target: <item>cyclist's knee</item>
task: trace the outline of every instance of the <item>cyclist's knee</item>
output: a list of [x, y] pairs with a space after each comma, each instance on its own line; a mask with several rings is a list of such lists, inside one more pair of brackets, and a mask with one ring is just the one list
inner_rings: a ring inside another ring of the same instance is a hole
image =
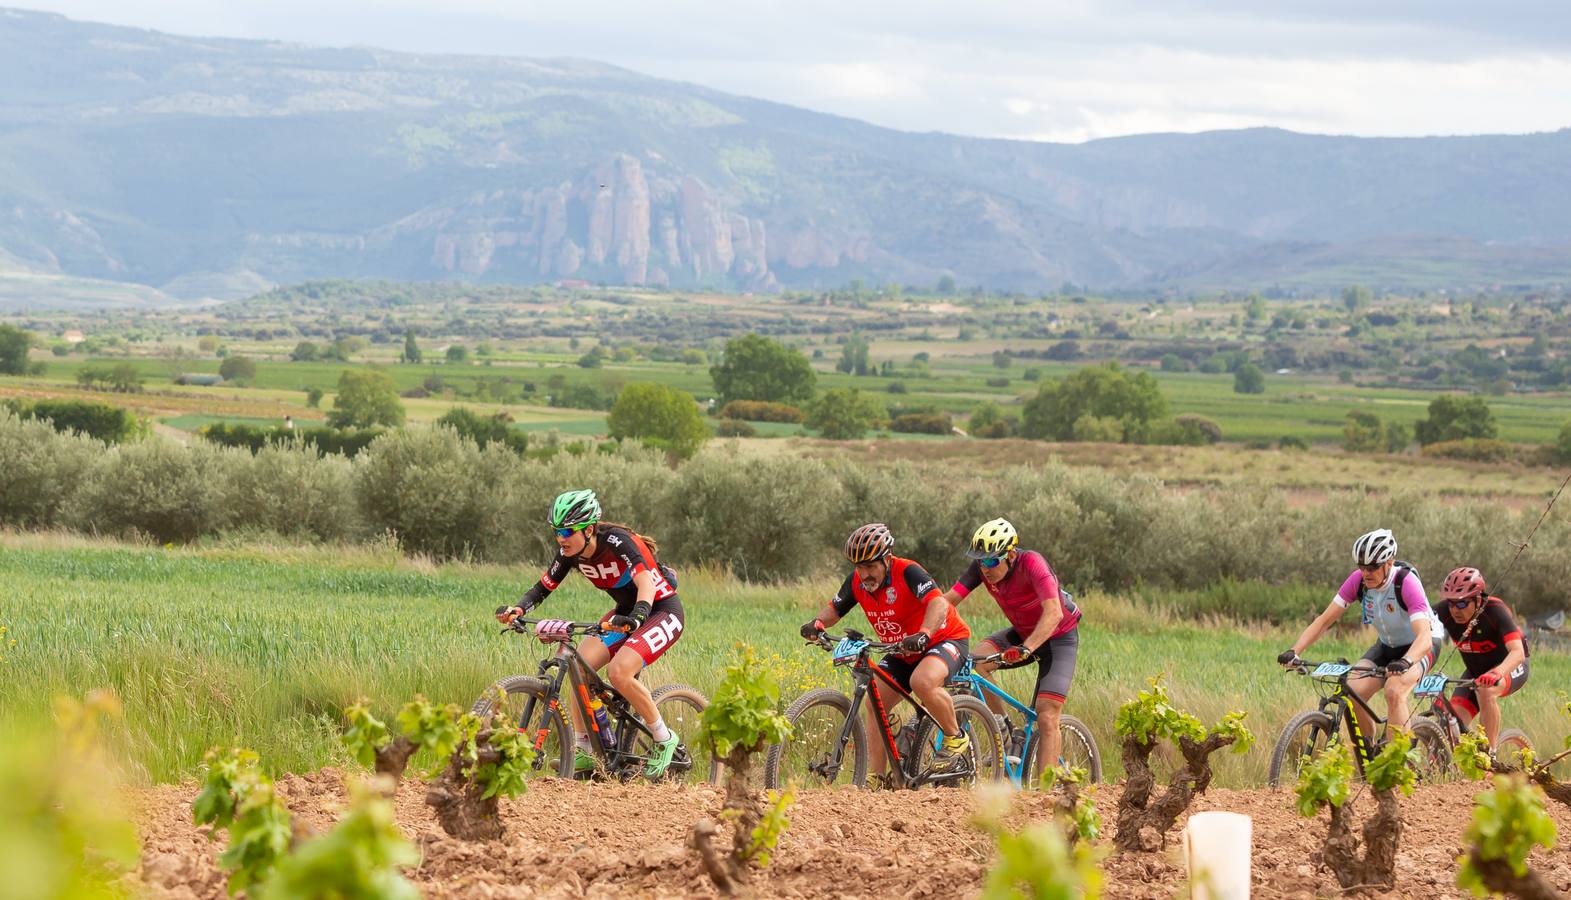
[[1063, 700], [1045, 695], [1039, 695], [1036, 700], [1035, 709], [1039, 717], [1055, 720], [1060, 718], [1063, 707]]
[[624, 691], [634, 683], [638, 674], [643, 667], [642, 659], [635, 654], [629, 653], [618, 653], [611, 661], [607, 673], [612, 684], [620, 691]]

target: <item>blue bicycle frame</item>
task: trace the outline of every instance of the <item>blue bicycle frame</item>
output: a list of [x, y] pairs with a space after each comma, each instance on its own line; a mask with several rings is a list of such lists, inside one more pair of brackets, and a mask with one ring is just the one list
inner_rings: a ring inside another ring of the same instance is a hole
[[[971, 660], [967, 659], [950, 682], [970, 690], [985, 701], [986, 693], [990, 693], [1021, 714], [1025, 722], [1022, 749], [1033, 746], [1032, 741], [1038, 716], [1034, 708], [1022, 703], [1000, 687], [975, 672]], [[1011, 783], [1017, 788], [1022, 787], [1025, 773], [1028, 763], [1024, 756], [1017, 757], [1004, 753], [1004, 770]], [[1001, 735], [1006, 740], [1012, 741], [1013, 735]]]

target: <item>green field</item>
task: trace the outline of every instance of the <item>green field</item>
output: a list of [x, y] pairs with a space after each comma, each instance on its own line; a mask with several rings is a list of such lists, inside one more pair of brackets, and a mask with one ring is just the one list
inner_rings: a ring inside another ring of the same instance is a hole
[[[142, 778], [160, 781], [190, 777], [209, 745], [248, 745], [279, 770], [306, 770], [346, 761], [336, 740], [339, 709], [362, 695], [386, 713], [416, 693], [467, 705], [497, 676], [533, 670], [541, 646], [517, 635], [498, 635], [490, 610], [517, 595], [535, 577], [536, 569], [416, 564], [388, 551], [236, 544], [180, 549], [108, 544], [49, 536], [0, 536], [0, 619], [16, 646], [0, 651], [0, 719], [10, 727], [47, 710], [51, 697], [112, 686], [125, 701], [125, 720], [110, 737]], [[1263, 776], [1271, 742], [1286, 716], [1312, 702], [1308, 683], [1279, 672], [1272, 658], [1292, 637], [1287, 631], [1199, 617], [1164, 607], [1159, 597], [1144, 602], [1094, 595], [1086, 598], [1080, 665], [1068, 709], [1093, 725], [1112, 776], [1118, 771], [1111, 725], [1114, 710], [1151, 676], [1166, 672], [1176, 701], [1211, 722], [1233, 706], [1247, 710], [1262, 746], [1222, 764], [1222, 784], [1256, 784]], [[710, 692], [737, 641], [753, 643], [792, 694], [812, 685], [842, 682], [821, 653], [801, 646], [795, 632], [834, 586], [828, 581], [759, 588], [703, 572], [685, 572], [681, 583], [689, 624], [684, 640], [650, 672], [653, 682], [686, 681]], [[1567, 659], [1540, 651], [1528, 693], [1507, 703], [1507, 723], [1524, 725], [1537, 742], [1557, 744], [1567, 725], [1558, 720], [1551, 694], [1571, 676]], [[576, 618], [599, 617], [606, 599], [575, 578], [549, 601], [549, 613]], [[1004, 624], [994, 608], [970, 603], [961, 608], [977, 636]], [[1367, 635], [1349, 633], [1314, 652], [1356, 655], [1367, 645]], [[1026, 678], [1011, 672], [1005, 686], [1024, 694]]]

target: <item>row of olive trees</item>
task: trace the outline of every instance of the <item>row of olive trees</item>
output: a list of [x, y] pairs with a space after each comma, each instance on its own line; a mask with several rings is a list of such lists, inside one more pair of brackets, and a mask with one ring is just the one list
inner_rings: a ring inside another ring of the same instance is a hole
[[[593, 487], [610, 515], [659, 537], [668, 562], [719, 566], [750, 580], [786, 579], [833, 570], [846, 531], [863, 521], [887, 521], [897, 534], [897, 552], [919, 560], [942, 576], [958, 575], [965, 543], [976, 524], [1003, 514], [1016, 524], [1028, 545], [1045, 551], [1066, 583], [1083, 588], [1201, 588], [1225, 582], [1328, 583], [1346, 575], [1348, 540], [1373, 526], [1396, 528], [1405, 557], [1427, 572], [1474, 564], [1493, 577], [1515, 552], [1506, 538], [1525, 536], [1540, 510], [1513, 511], [1485, 502], [1446, 503], [1417, 494], [1358, 495], [1310, 508], [1291, 508], [1282, 492], [1268, 489], [1167, 491], [1158, 480], [1050, 464], [965, 475], [948, 468], [918, 464], [877, 465], [746, 454], [725, 446], [706, 448], [674, 467], [665, 454], [628, 444], [613, 452], [539, 459], [520, 456], [499, 442], [483, 449], [449, 429], [414, 426], [380, 436], [352, 460], [291, 447], [265, 447], [256, 453], [199, 443], [187, 446], [158, 437], [113, 448], [0, 412], [0, 526], [68, 529], [178, 541], [234, 530], [263, 530], [303, 540], [362, 541], [392, 533], [408, 552], [505, 562], [542, 561], [554, 545], [542, 525], [552, 496], [570, 487]], [[1502, 595], [1529, 609], [1559, 604], [1571, 575], [1571, 556], [1560, 551], [1571, 536], [1571, 519], [1550, 517], [1516, 565]]]

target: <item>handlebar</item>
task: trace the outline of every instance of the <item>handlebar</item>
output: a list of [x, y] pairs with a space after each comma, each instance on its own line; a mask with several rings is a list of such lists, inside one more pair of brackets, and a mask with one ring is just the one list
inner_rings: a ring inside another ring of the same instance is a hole
[[900, 643], [885, 643], [869, 641], [867, 637], [858, 631], [848, 629], [845, 633], [838, 635], [832, 634], [826, 630], [819, 633], [818, 639], [814, 643], [826, 651], [832, 650], [842, 639], [849, 639], [855, 641], [864, 641], [868, 643], [867, 649], [873, 652], [887, 653], [900, 651]]
[[[568, 633], [572, 635], [599, 635], [622, 632], [604, 628], [600, 622], [569, 622]], [[541, 619], [527, 618], [520, 616], [501, 629], [501, 633], [514, 632], [522, 634], [531, 634], [531, 627], [549, 619]]]
[[[1295, 663], [1285, 667], [1288, 671], [1305, 676], [1310, 676], [1314, 669], [1329, 662], [1340, 665], [1350, 665], [1346, 659], [1319, 662], [1307, 660], [1300, 658]], [[1348, 677], [1388, 677], [1388, 673], [1384, 667], [1361, 668], [1355, 665], [1352, 669], [1337, 678]]]
[[1006, 671], [1026, 666], [1038, 661], [1034, 655], [1028, 656], [1020, 662], [1012, 664], [1003, 663], [1003, 653], [999, 652], [985, 656], [972, 658], [973, 665], [980, 663], [998, 663], [998, 671]]

